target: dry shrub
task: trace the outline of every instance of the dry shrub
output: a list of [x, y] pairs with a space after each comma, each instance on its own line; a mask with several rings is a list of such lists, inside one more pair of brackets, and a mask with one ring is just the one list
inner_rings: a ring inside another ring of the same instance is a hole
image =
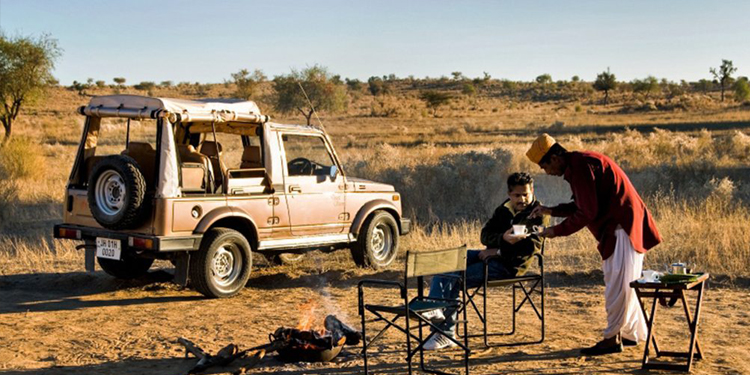
[[18, 190], [15, 181], [11, 179], [0, 180], [0, 229], [2, 229], [5, 224], [11, 222], [15, 216], [18, 197]]
[[0, 178], [5, 179], [33, 178], [44, 174], [44, 157], [41, 151], [41, 146], [28, 138], [21, 137], [17, 137], [0, 147]]
[[652, 268], [661, 270], [665, 264], [676, 261], [685, 261], [693, 265], [696, 270], [737, 276], [746, 275], [750, 253], [750, 232], [742, 229], [743, 223], [750, 223], [750, 211], [733, 199], [734, 185], [728, 178], [709, 182], [706, 187], [709, 191], [705, 199], [692, 201], [675, 196], [674, 192], [654, 196], [648, 202], [655, 213], [657, 224], [664, 241], [646, 256], [647, 264]]
[[54, 240], [30, 241], [7, 236], [0, 238], [0, 275], [5, 275], [21, 273], [41, 273], [46, 272], [55, 273], [77, 271], [83, 271], [82, 252], [75, 250], [76, 242], [65, 240]]
[[402, 194], [405, 213], [421, 223], [432, 223], [443, 221], [469, 220], [486, 217], [491, 210], [504, 200], [506, 193], [505, 179], [509, 172], [507, 168], [513, 157], [509, 151], [501, 148], [489, 151], [472, 151], [461, 153], [451, 153], [436, 157], [430, 157], [424, 152], [416, 152], [387, 145], [383, 145], [371, 153], [358, 155], [359, 160], [348, 160], [346, 168], [350, 175], [392, 184]]

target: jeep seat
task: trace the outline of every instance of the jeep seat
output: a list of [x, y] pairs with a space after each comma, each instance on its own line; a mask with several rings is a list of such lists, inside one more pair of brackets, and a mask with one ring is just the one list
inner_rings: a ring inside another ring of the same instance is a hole
[[199, 152], [207, 156], [211, 162], [214, 175], [214, 180], [217, 193], [226, 177], [226, 173], [227, 169], [220, 157], [223, 151], [223, 147], [219, 142], [209, 141], [205, 141], [201, 143]]
[[250, 145], [245, 147], [242, 155], [240, 167], [242, 169], [263, 168], [261, 156], [261, 151], [260, 146], [254, 146]]
[[126, 150], [120, 153], [126, 155], [134, 159], [138, 164], [148, 186], [153, 188], [155, 166], [156, 152], [154, 148], [149, 143], [141, 142], [130, 142]]
[[213, 174], [212, 165], [208, 157], [196, 151], [192, 145], [177, 145], [178, 154], [180, 158], [182, 178], [182, 190], [188, 192], [206, 192], [212, 188], [211, 182], [213, 178]]

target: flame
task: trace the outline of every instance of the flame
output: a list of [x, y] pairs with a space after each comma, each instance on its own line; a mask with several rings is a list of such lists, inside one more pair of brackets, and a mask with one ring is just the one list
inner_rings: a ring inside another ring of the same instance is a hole
[[[302, 304], [299, 308], [303, 312], [298, 325], [296, 328], [299, 330], [310, 330], [313, 326], [315, 322], [315, 317], [318, 306], [317, 301], [313, 299], [309, 299], [308, 301]], [[318, 331], [325, 331], [325, 329], [321, 329], [323, 330]]]

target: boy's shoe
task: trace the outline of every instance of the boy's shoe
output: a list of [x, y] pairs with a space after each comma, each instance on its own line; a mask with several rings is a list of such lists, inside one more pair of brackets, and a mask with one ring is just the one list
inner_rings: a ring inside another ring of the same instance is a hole
[[426, 350], [437, 350], [447, 348], [451, 348], [457, 346], [457, 344], [449, 339], [444, 335], [439, 333], [434, 335], [427, 341], [423, 347]]
[[445, 319], [442, 309], [434, 309], [432, 310], [426, 311], [421, 313], [421, 316], [430, 321], [434, 324], [442, 323]]
[[633, 347], [638, 345], [639, 344], [635, 341], [623, 338], [622, 341], [622, 345], [625, 347]]

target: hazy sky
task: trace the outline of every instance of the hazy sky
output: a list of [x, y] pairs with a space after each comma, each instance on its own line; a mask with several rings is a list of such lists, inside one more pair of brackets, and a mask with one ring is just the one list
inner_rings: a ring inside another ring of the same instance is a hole
[[572, 1], [373, 1], [341, 0], [276, 1], [58, 0], [0, 0], [0, 29], [11, 35], [51, 34], [64, 50], [54, 74], [64, 84], [93, 78], [111, 82], [113, 77], [124, 76], [130, 84], [146, 81], [222, 82], [242, 68], [263, 70], [269, 77], [318, 63], [343, 77], [366, 79], [371, 75], [424, 76], [438, 77], [458, 70], [470, 77], [481, 76], [484, 71], [499, 79], [529, 80], [548, 72], [556, 81], [578, 75], [585, 80], [593, 80], [597, 73], [610, 68], [620, 81], [652, 75], [673, 80], [711, 78], [708, 69], [719, 65], [722, 59], [732, 59], [740, 75], [750, 75], [750, 1]]

